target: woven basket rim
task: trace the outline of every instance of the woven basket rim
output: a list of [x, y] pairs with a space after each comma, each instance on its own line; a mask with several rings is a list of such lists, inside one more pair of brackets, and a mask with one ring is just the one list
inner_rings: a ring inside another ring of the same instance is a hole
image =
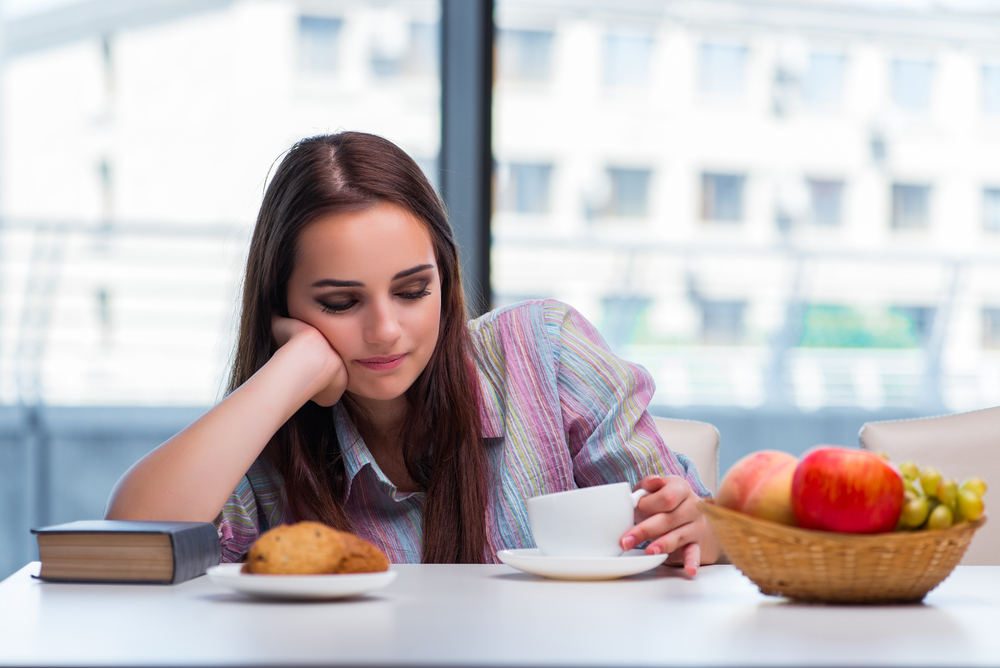
[[829, 541], [849, 541], [859, 546], [869, 543], [885, 547], [928, 537], [945, 538], [953, 534], [961, 534], [978, 529], [987, 521], [987, 514], [972, 522], [961, 522], [945, 529], [929, 530], [906, 530], [867, 534], [847, 533], [806, 529], [759, 518], [715, 504], [714, 499], [704, 499], [699, 502], [699, 509], [704, 513], [726, 521], [736, 521], [746, 524], [755, 525], [766, 531], [784, 533], [806, 539]]

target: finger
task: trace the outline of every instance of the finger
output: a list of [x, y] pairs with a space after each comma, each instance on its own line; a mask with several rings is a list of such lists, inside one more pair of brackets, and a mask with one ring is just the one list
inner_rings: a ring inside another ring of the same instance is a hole
[[635, 487], [633, 491], [635, 491], [641, 488], [650, 493], [656, 492], [657, 491], [666, 485], [666, 480], [664, 477], [651, 475], [643, 478]]
[[648, 517], [658, 513], [667, 513], [674, 512], [684, 501], [692, 496], [693, 492], [686, 480], [677, 476], [669, 476], [661, 479], [663, 485], [640, 500], [636, 507], [641, 517]]
[[691, 512], [686, 512], [684, 506], [671, 513], [657, 513], [641, 521], [626, 533], [623, 537], [632, 537], [635, 545], [647, 540], [653, 540], [683, 525], [692, 521], [697, 517]]
[[690, 577], [695, 577], [700, 563], [700, 547], [699, 543], [689, 543], [683, 547], [683, 565], [685, 573]]
[[654, 541], [684, 525], [699, 521], [701, 517], [697, 512], [697, 506], [692, 502], [688, 502], [672, 513], [658, 513], [640, 522], [622, 536], [621, 543], [622, 549], [627, 550], [631, 549], [636, 545], [645, 541]]
[[696, 542], [700, 539], [702, 531], [696, 522], [691, 522], [675, 528], [651, 541], [646, 548], [646, 554], [672, 554], [687, 544]]

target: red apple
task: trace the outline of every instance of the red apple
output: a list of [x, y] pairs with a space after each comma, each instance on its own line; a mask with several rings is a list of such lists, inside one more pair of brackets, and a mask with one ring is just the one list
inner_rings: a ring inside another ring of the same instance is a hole
[[902, 475], [880, 455], [860, 450], [829, 446], [820, 446], [806, 453], [796, 468], [792, 482], [792, 506], [797, 523], [803, 528], [848, 533], [877, 533], [894, 531], [904, 503], [904, 489]]
[[796, 457], [787, 452], [766, 450], [752, 453], [740, 459], [731, 467], [722, 480], [716, 500], [719, 505], [757, 517], [787, 524], [794, 525], [795, 519], [791, 507], [791, 481], [798, 461]]

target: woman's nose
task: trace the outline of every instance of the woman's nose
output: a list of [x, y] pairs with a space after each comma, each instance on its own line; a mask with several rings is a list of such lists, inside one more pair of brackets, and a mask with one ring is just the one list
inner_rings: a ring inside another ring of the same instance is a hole
[[381, 345], [392, 344], [399, 338], [401, 331], [395, 310], [390, 303], [378, 300], [372, 304], [365, 326], [364, 338], [367, 343]]

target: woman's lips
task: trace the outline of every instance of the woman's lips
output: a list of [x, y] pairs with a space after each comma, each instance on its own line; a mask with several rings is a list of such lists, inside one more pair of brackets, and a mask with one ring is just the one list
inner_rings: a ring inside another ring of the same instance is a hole
[[382, 356], [356, 360], [356, 362], [369, 369], [378, 371], [395, 369], [400, 365], [405, 357], [405, 354], [398, 355]]

